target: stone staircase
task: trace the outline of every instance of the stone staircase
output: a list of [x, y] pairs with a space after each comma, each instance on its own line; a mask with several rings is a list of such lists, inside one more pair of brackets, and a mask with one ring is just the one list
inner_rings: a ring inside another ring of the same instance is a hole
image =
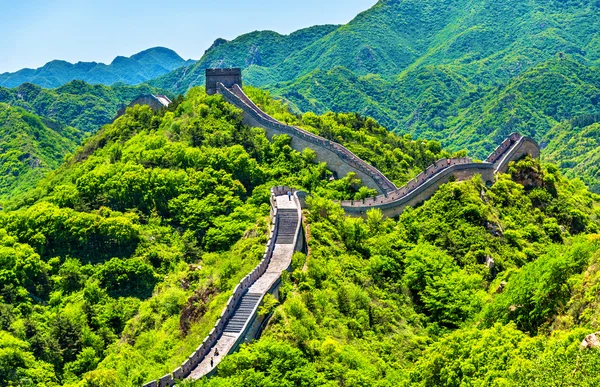
[[[262, 321], [258, 315], [258, 309], [265, 295], [269, 293], [276, 294], [282, 272], [289, 269], [293, 253], [301, 244], [301, 206], [295, 190], [288, 187], [272, 187], [271, 192], [272, 229], [262, 262], [241, 281], [234, 291], [218, 321], [203, 342], [181, 366], [159, 379], [146, 383], [143, 387], [173, 387], [177, 381], [185, 379], [193, 380], [212, 375], [220, 361], [227, 355], [237, 350], [239, 345], [256, 337], [260, 332]], [[289, 198], [287, 192], [292, 192]]]
[[236, 308], [233, 315], [225, 326], [224, 331], [226, 333], [233, 333], [237, 334], [241, 332], [244, 327], [247, 323], [252, 313], [259, 303], [263, 296], [262, 294], [252, 293], [246, 293], [242, 298], [240, 302]]
[[296, 230], [298, 223], [298, 212], [293, 209], [282, 209], [278, 211], [279, 219], [279, 226], [277, 236], [275, 243], [278, 244], [289, 244], [293, 243], [297, 231]]

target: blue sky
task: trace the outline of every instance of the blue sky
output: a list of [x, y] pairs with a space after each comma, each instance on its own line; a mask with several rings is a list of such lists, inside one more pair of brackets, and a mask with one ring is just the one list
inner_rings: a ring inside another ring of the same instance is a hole
[[234, 0], [178, 0], [174, 1], [134, 0], [0, 0], [0, 73], [8, 71], [12, 72], [25, 67], [36, 68], [53, 59], [62, 59], [70, 62], [89, 61], [109, 63], [118, 55], [129, 56], [150, 47], [163, 46], [173, 49], [186, 59], [198, 59], [216, 38], [221, 37], [230, 40], [241, 34], [257, 30], [272, 30], [286, 34], [302, 28], [318, 24], [342, 24], [351, 20], [354, 16], [375, 4], [377, 0], [256, 0], [252, 1]]

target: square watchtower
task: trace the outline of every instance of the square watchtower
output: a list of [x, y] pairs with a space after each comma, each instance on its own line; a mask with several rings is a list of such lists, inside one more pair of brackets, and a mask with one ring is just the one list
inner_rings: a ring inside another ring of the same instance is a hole
[[236, 84], [242, 87], [242, 72], [240, 68], [226, 68], [222, 69], [206, 69], [206, 91], [208, 95], [217, 94], [217, 84], [220, 83], [229, 88]]

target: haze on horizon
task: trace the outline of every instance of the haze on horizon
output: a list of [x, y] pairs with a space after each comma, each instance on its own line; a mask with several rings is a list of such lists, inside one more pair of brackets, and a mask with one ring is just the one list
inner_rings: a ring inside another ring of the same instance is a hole
[[343, 24], [349, 22], [359, 13], [374, 5], [377, 0], [306, 0], [302, 2], [283, 0], [259, 0], [199, 1], [181, 0], [174, 6], [155, 0], [133, 0], [125, 2], [114, 0], [30, 0], [18, 1], [0, 0], [0, 43], [0, 73], [17, 71], [23, 68], [38, 68], [50, 61], [57, 59], [75, 63], [80, 61], [109, 63], [117, 56], [129, 56], [151, 47], [162, 46], [172, 49], [185, 59], [199, 59], [216, 38], [233, 39], [242, 34], [257, 30], [273, 30], [285, 35], [299, 29], [320, 24]]

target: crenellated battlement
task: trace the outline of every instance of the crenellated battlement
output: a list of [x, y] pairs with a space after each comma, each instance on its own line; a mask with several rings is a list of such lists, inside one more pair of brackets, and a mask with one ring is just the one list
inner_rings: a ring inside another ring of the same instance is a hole
[[493, 182], [496, 173], [506, 172], [509, 162], [516, 160], [527, 154], [535, 158], [539, 157], [540, 152], [539, 145], [531, 138], [514, 132], [496, 148], [484, 162], [474, 162], [469, 158], [445, 159], [439, 160], [402, 187], [398, 188], [377, 169], [360, 158], [341, 145], [297, 127], [284, 124], [271, 117], [252, 102], [238, 84], [228, 88], [222, 84], [217, 84], [217, 90], [229, 102], [243, 110], [245, 122], [249, 125], [260, 127], [266, 130], [268, 137], [280, 134], [287, 134], [292, 138], [291, 147], [299, 151], [309, 148], [316, 152], [318, 161], [328, 163], [328, 168], [341, 177], [353, 171], [367, 187], [376, 189], [381, 195], [357, 201], [344, 200], [339, 203], [350, 216], [365, 216], [369, 209], [377, 208], [382, 210], [384, 215], [392, 217], [400, 214], [406, 206], [416, 206], [431, 197], [440, 186], [452, 180], [466, 180], [480, 174], [485, 182]]

